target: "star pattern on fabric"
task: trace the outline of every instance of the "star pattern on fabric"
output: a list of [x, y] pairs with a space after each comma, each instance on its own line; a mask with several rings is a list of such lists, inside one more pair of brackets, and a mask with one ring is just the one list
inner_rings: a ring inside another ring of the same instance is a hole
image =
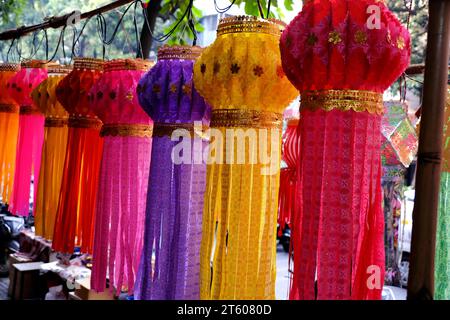
[[176, 84], [171, 84], [170, 88], [170, 92], [172, 93], [176, 93], [177, 92], [177, 88]]
[[184, 84], [182, 88], [183, 93], [186, 95], [190, 96], [192, 92], [192, 86], [189, 84]]
[[263, 68], [260, 66], [255, 66], [253, 70], [255, 76], [260, 77], [264, 74]]
[[116, 92], [115, 91], [111, 91], [109, 95], [110, 99], [113, 100], [116, 98]]
[[206, 66], [203, 62], [203, 64], [201, 64], [200, 69], [202, 74], [204, 74], [206, 71]]
[[400, 35], [397, 39], [397, 48], [401, 50], [403, 50], [405, 47], [405, 41], [403, 37], [401, 36]]
[[153, 85], [152, 91], [155, 93], [160, 93], [161, 91], [161, 86], [157, 84]]
[[127, 93], [126, 98], [130, 101], [132, 101], [134, 97], [133, 93], [132, 92], [128, 92], [128, 95]]
[[328, 42], [333, 44], [335, 45], [341, 42], [342, 40], [340, 34], [335, 30], [330, 32], [328, 38]]
[[232, 64], [230, 69], [232, 74], [237, 74], [239, 72], [240, 68], [240, 66], [236, 63], [234, 63]]
[[355, 33], [354, 38], [355, 42], [359, 44], [365, 44], [367, 41], [367, 35], [364, 31], [360, 30], [359, 30]]

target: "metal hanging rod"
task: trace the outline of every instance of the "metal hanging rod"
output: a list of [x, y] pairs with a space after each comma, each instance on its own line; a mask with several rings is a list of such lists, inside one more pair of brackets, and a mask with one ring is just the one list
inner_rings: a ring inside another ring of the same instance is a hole
[[[16, 29], [8, 30], [4, 32], [0, 33], [0, 40], [7, 40], [16, 39], [28, 34], [38, 31], [51, 28], [56, 29], [62, 27], [66, 25], [69, 18], [73, 17], [76, 11], [72, 12], [62, 16], [51, 17], [42, 23], [30, 26], [22, 26]], [[107, 12], [132, 2], [136, 0], [118, 0], [111, 3], [90, 11], [80, 14], [80, 20], [88, 19], [101, 13]]]

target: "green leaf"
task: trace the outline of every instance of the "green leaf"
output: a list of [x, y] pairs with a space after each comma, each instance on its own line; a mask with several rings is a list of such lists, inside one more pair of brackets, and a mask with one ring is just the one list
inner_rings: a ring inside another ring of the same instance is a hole
[[287, 9], [285, 10], [292, 11], [293, 11], [293, 0], [284, 0], [284, 7]]

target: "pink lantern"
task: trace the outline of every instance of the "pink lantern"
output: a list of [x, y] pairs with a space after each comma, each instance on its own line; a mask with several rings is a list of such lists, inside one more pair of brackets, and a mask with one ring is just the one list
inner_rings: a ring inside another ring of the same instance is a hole
[[33, 101], [31, 97], [32, 92], [43, 80], [47, 78], [47, 64], [39, 60], [32, 60], [21, 63], [22, 69], [9, 81], [8, 92], [20, 107], [19, 128], [19, 132], [16, 157], [16, 166], [13, 191], [10, 201], [10, 211], [14, 214], [22, 216], [28, 216], [30, 211], [30, 197], [31, 181], [33, 181], [33, 204], [35, 204], [41, 159], [42, 146], [44, 137], [44, 126], [45, 118]]

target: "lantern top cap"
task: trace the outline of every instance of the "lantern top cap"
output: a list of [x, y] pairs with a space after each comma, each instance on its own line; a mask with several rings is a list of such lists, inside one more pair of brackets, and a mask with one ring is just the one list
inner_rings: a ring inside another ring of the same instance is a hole
[[196, 46], [174, 45], [175, 46], [164, 45], [159, 48], [158, 53], [158, 60], [171, 59], [181, 59], [194, 60], [198, 58], [202, 52], [203, 48]]
[[154, 62], [150, 60], [145, 60], [141, 59], [137, 58], [139, 59], [117, 59], [111, 60], [105, 63], [104, 70], [106, 72], [112, 71], [133, 70], [142, 71], [146, 71], [155, 64], [154, 63]]
[[47, 61], [39, 60], [25, 60], [21, 62], [21, 67], [24, 68], [40, 68], [47, 69], [48, 63]]
[[263, 19], [253, 16], [237, 15], [239, 16], [226, 17], [221, 19], [218, 26], [217, 31], [218, 36], [231, 33], [262, 33], [280, 36], [282, 32], [286, 26], [286, 24], [280, 20], [271, 18], [267, 19]]
[[74, 69], [86, 69], [103, 71], [104, 65], [105, 64], [104, 60], [100, 59], [83, 57], [79, 57], [81, 58], [75, 58], [74, 61]]
[[1, 63], [0, 66], [0, 71], [9, 71], [16, 72], [20, 71], [21, 67], [20, 64], [16, 63]]
[[73, 68], [73, 66], [71, 65], [62, 65], [58, 63], [49, 63], [47, 67], [47, 70], [49, 74], [67, 74], [71, 72]]

